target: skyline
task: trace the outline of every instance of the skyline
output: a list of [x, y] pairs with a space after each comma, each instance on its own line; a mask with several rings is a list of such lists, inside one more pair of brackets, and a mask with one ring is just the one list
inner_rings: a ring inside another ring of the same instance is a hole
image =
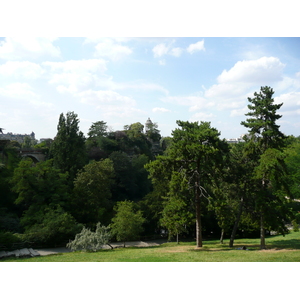
[[287, 135], [300, 136], [300, 61], [299, 56], [300, 38], [224, 38], [203, 37], [163, 38], [97, 38], [91, 37], [71, 38], [0, 38], [0, 127], [5, 129], [4, 133], [10, 132], [22, 134], [35, 132], [37, 139], [55, 137], [60, 113], [75, 112], [80, 120], [79, 128], [86, 135], [93, 122], [105, 121], [112, 131], [122, 130], [123, 126], [138, 122], [144, 125], [148, 117], [157, 124], [162, 136], [171, 136], [171, 131], [177, 127], [176, 120], [191, 121], [208, 121], [220, 132], [222, 138], [230, 139], [239, 137], [248, 131], [240, 123], [246, 119], [248, 97], [252, 98], [255, 91], [259, 93], [261, 85], [273, 87], [275, 103], [284, 103], [278, 113], [283, 116], [278, 122], [281, 131]]

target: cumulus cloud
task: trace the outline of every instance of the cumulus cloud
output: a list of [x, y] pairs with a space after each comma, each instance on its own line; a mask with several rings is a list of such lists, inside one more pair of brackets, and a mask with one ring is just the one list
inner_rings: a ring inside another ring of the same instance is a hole
[[228, 71], [224, 70], [218, 78], [218, 83], [234, 83], [243, 82], [250, 83], [255, 84], [253, 83], [271, 82], [278, 81], [282, 79], [282, 72], [285, 64], [281, 63], [279, 59], [275, 57], [262, 57], [256, 60], [249, 60], [239, 61]]
[[44, 72], [44, 71], [39, 64], [34, 63], [27, 61], [9, 61], [4, 64], [0, 65], [0, 75], [7, 77], [21, 78], [26, 79], [36, 79], [40, 77]]
[[169, 46], [166, 46], [166, 44], [162, 43], [157, 45], [152, 49], [153, 54], [154, 52], [154, 57], [160, 57], [168, 53], [170, 48]]
[[190, 44], [187, 48], [187, 52], [191, 54], [192, 54], [198, 51], [205, 51], [204, 42], [204, 40], [200, 41], [194, 44]]
[[116, 61], [132, 53], [132, 50], [128, 47], [115, 42], [111, 39], [105, 39], [97, 44], [95, 47], [95, 51], [96, 50], [94, 55], [97, 57], [106, 57], [111, 60]]
[[[176, 57], [180, 57], [184, 50], [183, 48], [177, 47], [172, 47], [172, 45], [174, 42], [173, 40], [171, 43], [167, 45], [166, 43], [161, 43], [155, 46], [152, 50], [154, 57], [158, 58], [163, 56], [166, 55], [171, 55]], [[164, 60], [159, 60], [160, 64], [164, 66], [165, 62]]]
[[283, 103], [283, 105], [281, 109], [285, 110], [286, 109], [295, 108], [296, 106], [300, 106], [300, 92], [292, 92], [290, 93], [286, 93], [276, 97], [274, 97], [274, 101], [276, 104]]
[[[282, 81], [283, 75], [283, 69], [285, 66], [278, 58], [272, 57], [262, 57], [255, 60], [250, 60], [238, 61], [231, 69], [223, 71], [217, 78], [217, 84], [212, 85], [209, 89], [205, 90], [204, 96], [208, 99], [212, 99], [219, 102], [217, 106], [219, 110], [230, 109], [234, 109], [231, 113], [232, 116], [238, 115], [244, 107], [248, 97], [253, 97], [253, 91], [257, 90], [259, 86], [283, 82]], [[292, 84], [289, 80], [284, 84]]]
[[35, 58], [46, 55], [54, 57], [59, 57], [61, 53], [59, 47], [54, 46], [53, 43], [57, 38], [44, 38], [22, 37], [17, 37], [15, 38], [5, 38], [5, 40], [0, 42], [0, 58], [10, 60], [15, 60], [27, 58]]

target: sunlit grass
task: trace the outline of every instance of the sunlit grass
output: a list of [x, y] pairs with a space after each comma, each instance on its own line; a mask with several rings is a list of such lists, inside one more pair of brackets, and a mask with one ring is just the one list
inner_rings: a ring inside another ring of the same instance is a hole
[[[166, 243], [159, 246], [144, 248], [119, 248], [112, 250], [102, 250], [93, 253], [89, 252], [75, 252], [58, 254], [32, 258], [21, 259], [13, 258], [7, 259], [4, 261], [35, 262], [296, 262], [300, 261], [300, 233], [296, 232], [292, 232], [284, 237], [282, 236], [273, 236], [266, 239], [267, 246], [267, 250], [260, 250], [260, 239], [236, 239], [233, 249], [228, 247], [229, 240], [224, 240], [224, 244], [220, 244], [218, 240], [214, 240], [204, 241], [202, 248], [196, 248], [195, 242], [183, 242], [179, 244], [173, 243]], [[246, 246], [247, 250], [237, 250], [238, 247]]]

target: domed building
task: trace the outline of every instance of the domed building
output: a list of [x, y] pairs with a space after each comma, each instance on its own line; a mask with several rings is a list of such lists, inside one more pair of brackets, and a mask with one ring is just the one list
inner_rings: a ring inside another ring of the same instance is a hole
[[146, 133], [152, 129], [153, 127], [153, 123], [150, 118], [151, 117], [149, 117], [145, 124], [145, 133]]

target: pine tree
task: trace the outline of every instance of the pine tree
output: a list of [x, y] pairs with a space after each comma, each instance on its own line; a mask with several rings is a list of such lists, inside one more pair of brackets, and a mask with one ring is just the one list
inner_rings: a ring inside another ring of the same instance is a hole
[[249, 140], [246, 147], [247, 155], [257, 162], [254, 171], [253, 178], [257, 179], [260, 183], [259, 187], [256, 191], [256, 208], [260, 218], [261, 249], [265, 249], [265, 231], [267, 226], [275, 226], [284, 232], [285, 228], [282, 222], [284, 218], [288, 213], [285, 203], [286, 201], [285, 195], [279, 192], [284, 187], [283, 177], [285, 170], [284, 159], [282, 151], [286, 137], [279, 129], [281, 127], [275, 123], [282, 117], [276, 113], [281, 108], [282, 104], [274, 104], [273, 96], [274, 92], [272, 88], [266, 86], [261, 88], [259, 93], [254, 93], [255, 98], [248, 98], [248, 102], [252, 103], [248, 105], [250, 112], [246, 114], [249, 118], [240, 123], [249, 129]]

